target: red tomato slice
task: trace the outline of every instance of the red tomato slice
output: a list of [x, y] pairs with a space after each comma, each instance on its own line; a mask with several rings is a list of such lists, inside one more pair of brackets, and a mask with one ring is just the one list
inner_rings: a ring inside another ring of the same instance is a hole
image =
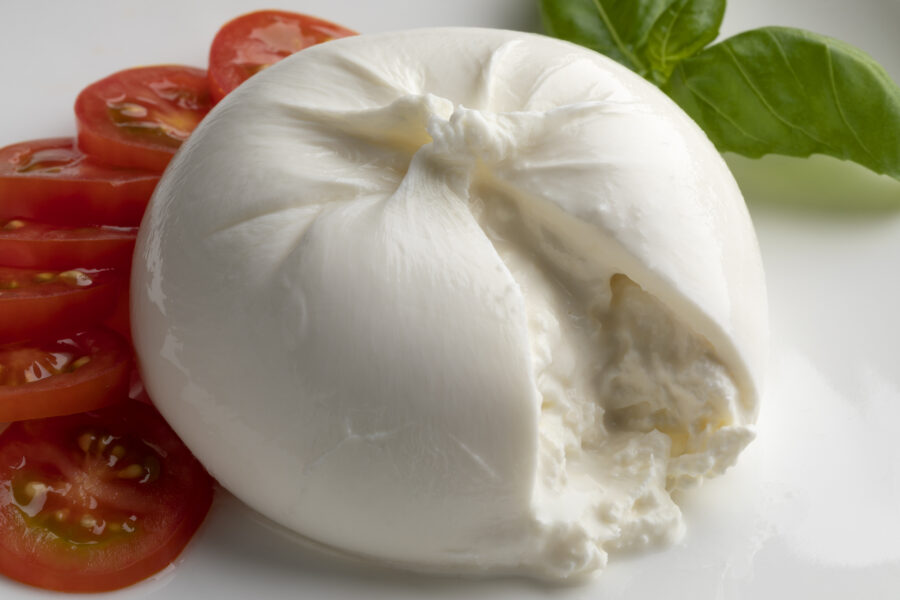
[[149, 405], [127, 399], [102, 411], [15, 423], [0, 435], [0, 573], [32, 586], [68, 592], [102, 592], [129, 586], [161, 570], [177, 557], [203, 521], [213, 497], [213, 481], [156, 411]]
[[48, 225], [17, 219], [0, 224], [0, 266], [49, 269], [64, 269], [81, 265], [93, 267], [130, 267], [138, 227], [86, 226], [66, 226]]
[[116, 270], [74, 269], [63, 272], [0, 267], [0, 343], [41, 337], [59, 331], [82, 330], [105, 319], [112, 311], [121, 287], [121, 274]]
[[218, 31], [211, 46], [209, 64], [209, 79], [212, 97], [217, 102], [255, 73], [304, 48], [337, 38], [356, 35], [353, 31], [336, 24], [303, 14], [271, 10], [264, 10], [243, 15], [227, 23]]
[[29, 342], [0, 346], [0, 422], [22, 420], [77, 413], [106, 406], [125, 397], [130, 385], [131, 357], [129, 346], [118, 336], [101, 328], [38, 342]]
[[130, 296], [129, 279], [124, 279], [121, 283], [120, 291], [115, 305], [103, 324], [106, 327], [120, 335], [131, 345], [133, 342], [130, 325]]
[[158, 174], [144, 170], [113, 168], [95, 163], [78, 150], [73, 138], [51, 138], [18, 143], [0, 149], [0, 219], [4, 222], [14, 219], [31, 219], [46, 223], [77, 225], [101, 224], [135, 226], [139, 224], [146, 206], [159, 179]]
[[75, 103], [78, 131], [78, 145], [84, 152], [100, 162], [112, 165], [145, 169], [159, 172], [163, 171], [177, 149], [196, 127], [212, 106], [205, 71], [187, 66], [166, 65], [128, 69], [114, 74], [90, 85], [80, 93]]

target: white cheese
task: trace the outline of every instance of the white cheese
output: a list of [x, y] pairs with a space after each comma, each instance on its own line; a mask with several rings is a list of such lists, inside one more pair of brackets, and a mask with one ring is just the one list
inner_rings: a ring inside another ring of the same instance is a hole
[[303, 51], [254, 77], [216, 108], [178, 154], [161, 182], [141, 229], [132, 282], [132, 318], [141, 371], [160, 410], [213, 475], [229, 490], [268, 517], [303, 535], [345, 551], [426, 571], [517, 573], [555, 579], [590, 573], [605, 565], [608, 552], [672, 542], [684, 529], [672, 490], [724, 471], [751, 439], [767, 343], [766, 299], [760, 258], [751, 222], [731, 174], [702, 132], [659, 91], [629, 71], [588, 50], [537, 35], [478, 29], [432, 29], [346, 38]]

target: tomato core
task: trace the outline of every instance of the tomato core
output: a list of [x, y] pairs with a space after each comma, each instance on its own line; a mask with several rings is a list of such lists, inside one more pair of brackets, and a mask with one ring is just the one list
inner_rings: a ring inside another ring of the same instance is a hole
[[90, 85], [79, 94], [75, 104], [79, 147], [92, 158], [104, 164], [138, 168], [162, 172], [178, 148], [196, 127], [212, 106], [206, 71], [174, 64], [126, 69]]
[[195, 90], [187, 89], [167, 79], [149, 83], [147, 87], [155, 93], [155, 98], [144, 95], [127, 96], [120, 95], [106, 99], [109, 117], [115, 124], [129, 135], [139, 137], [177, 150], [199, 123], [208, 108], [208, 101]]
[[212, 499], [212, 480], [152, 407], [128, 399], [101, 411], [15, 423], [0, 435], [0, 572], [21, 582], [48, 589], [75, 592], [105, 591], [130, 585], [162, 569], [180, 553], [206, 515]]

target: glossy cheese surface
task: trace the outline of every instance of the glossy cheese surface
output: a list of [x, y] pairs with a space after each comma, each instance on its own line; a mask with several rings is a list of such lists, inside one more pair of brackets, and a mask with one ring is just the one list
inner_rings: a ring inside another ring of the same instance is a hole
[[139, 237], [132, 282], [132, 320], [141, 369], [152, 398], [179, 434], [223, 486], [268, 517], [303, 535], [345, 551], [426, 571], [519, 573], [556, 580], [601, 569], [609, 552], [675, 541], [684, 527], [670, 491], [725, 470], [751, 438], [768, 342], [764, 278], [752, 224], [731, 174], [702, 132], [657, 89], [617, 64], [588, 50], [540, 36], [498, 30], [433, 29], [351, 37], [307, 49], [257, 75], [218, 105], [176, 156], [154, 196]]

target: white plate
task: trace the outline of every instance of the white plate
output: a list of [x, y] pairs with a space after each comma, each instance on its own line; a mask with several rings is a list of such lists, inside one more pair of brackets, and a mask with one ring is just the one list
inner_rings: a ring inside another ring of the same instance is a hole
[[[184, 599], [196, 597], [231, 598], [474, 598], [719, 599], [758, 598], [875, 599], [900, 597], [900, 243], [900, 212], [844, 213], [782, 208], [750, 199], [767, 267], [774, 339], [772, 373], [760, 423], [760, 435], [731, 473], [681, 497], [690, 532], [678, 546], [650, 555], [614, 559], [606, 572], [588, 585], [558, 588], [517, 580], [470, 581], [409, 576], [351, 565], [310, 552], [271, 528], [226, 494], [218, 496], [210, 518], [178, 564], [152, 580], [106, 597]], [[3, 0], [0, 9], [0, 145], [27, 139], [75, 133], [70, 107], [83, 85], [124, 67], [165, 62], [204, 65], [209, 42], [218, 27], [233, 16], [270, 4], [247, 1], [62, 2]], [[900, 81], [900, 0], [731, 0], [726, 18], [724, 34], [768, 23], [800, 26], [841, 37], [873, 53]], [[365, 32], [433, 25], [466, 25], [538, 30], [536, 0], [299, 0], [280, 7], [315, 14]], [[60, 597], [0, 580], [0, 599], [11, 600]]]

